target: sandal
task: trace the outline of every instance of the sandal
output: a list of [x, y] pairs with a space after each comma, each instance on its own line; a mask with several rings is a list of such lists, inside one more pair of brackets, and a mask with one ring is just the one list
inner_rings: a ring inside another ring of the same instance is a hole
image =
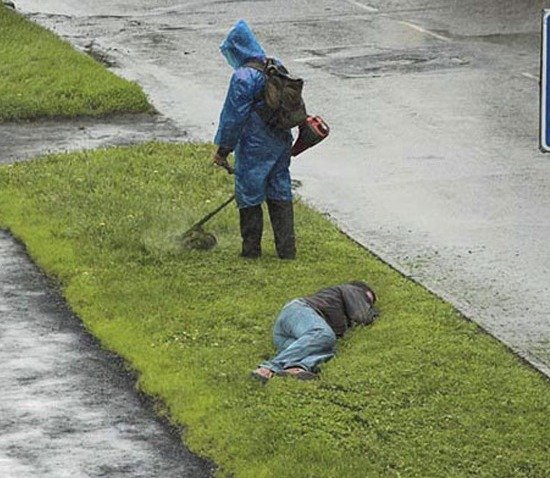
[[309, 380], [318, 379], [318, 374], [303, 369], [299, 367], [293, 367], [284, 370], [278, 374], [281, 376], [291, 376], [297, 379], [302, 380]]
[[[263, 383], [266, 383], [274, 375], [272, 371], [264, 367], [258, 367], [257, 369], [251, 372], [251, 376], [256, 379]], [[267, 371], [263, 373], [259, 370], [262, 370]]]

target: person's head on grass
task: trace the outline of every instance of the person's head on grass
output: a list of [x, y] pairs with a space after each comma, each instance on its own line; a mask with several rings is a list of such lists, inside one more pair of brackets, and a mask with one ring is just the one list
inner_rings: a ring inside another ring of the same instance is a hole
[[375, 303], [377, 298], [375, 292], [370, 288], [366, 282], [362, 281], [351, 281], [350, 283], [363, 289], [371, 305]]

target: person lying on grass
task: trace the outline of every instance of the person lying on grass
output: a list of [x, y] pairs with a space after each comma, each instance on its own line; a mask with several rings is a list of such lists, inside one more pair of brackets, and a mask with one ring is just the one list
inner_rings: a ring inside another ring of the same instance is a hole
[[365, 325], [372, 323], [379, 313], [374, 306], [376, 296], [373, 290], [363, 281], [354, 281], [322, 289], [312, 295], [292, 300], [285, 305], [277, 317], [273, 330], [273, 341], [277, 349], [277, 354], [273, 359], [263, 362], [251, 375], [264, 383], [275, 375], [284, 376], [292, 376], [298, 379], [307, 380], [317, 378], [318, 368], [320, 364], [329, 360], [334, 356], [337, 337], [342, 337], [347, 330], [358, 324]]

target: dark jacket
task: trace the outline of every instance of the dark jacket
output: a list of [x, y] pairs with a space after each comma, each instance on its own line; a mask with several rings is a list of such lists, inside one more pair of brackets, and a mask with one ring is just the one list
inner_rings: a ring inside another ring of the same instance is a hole
[[[341, 337], [350, 328], [357, 324], [370, 324], [377, 315], [377, 311], [373, 306], [376, 296], [366, 283], [358, 281], [351, 282], [326, 288], [321, 290], [310, 296], [301, 298], [304, 302], [318, 312], [326, 321], [333, 330], [337, 337]], [[374, 299], [372, 303], [366, 293], [367, 291], [371, 292]]]

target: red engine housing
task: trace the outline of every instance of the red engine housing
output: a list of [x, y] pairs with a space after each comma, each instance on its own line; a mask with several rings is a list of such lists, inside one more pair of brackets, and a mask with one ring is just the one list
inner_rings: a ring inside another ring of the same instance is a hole
[[291, 155], [296, 156], [325, 139], [329, 134], [330, 128], [322, 118], [318, 116], [309, 116], [303, 123], [299, 125], [299, 134], [297, 139], [291, 149]]

